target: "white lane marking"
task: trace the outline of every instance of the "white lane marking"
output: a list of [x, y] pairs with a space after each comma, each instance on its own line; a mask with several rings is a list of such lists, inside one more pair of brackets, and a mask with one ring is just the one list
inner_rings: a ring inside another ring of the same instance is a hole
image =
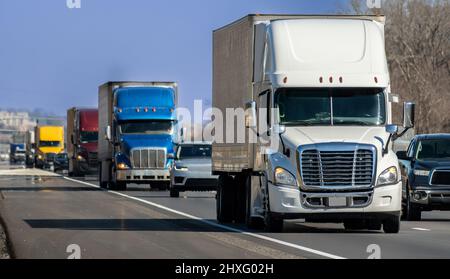
[[422, 228], [412, 228], [412, 230], [423, 231], [432, 231], [430, 229]]
[[[300, 250], [328, 258], [335, 259], [345, 259], [345, 258], [325, 252], [317, 250], [303, 246], [280, 240], [262, 235], [245, 231], [235, 228], [213, 222], [179, 211], [169, 208], [165, 206], [142, 199], [124, 194], [119, 192], [103, 189], [104, 191], [123, 197], [150, 205], [161, 209], [167, 211], [183, 216], [190, 219], [196, 220], [205, 224], [233, 232], [240, 233], [252, 237], [260, 239], [278, 244]], [[64, 179], [97, 188], [101, 188], [97, 185], [63, 176]]]

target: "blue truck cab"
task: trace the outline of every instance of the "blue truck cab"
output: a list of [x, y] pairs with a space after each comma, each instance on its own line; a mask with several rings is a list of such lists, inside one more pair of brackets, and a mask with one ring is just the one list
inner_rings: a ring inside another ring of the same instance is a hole
[[25, 162], [25, 144], [23, 143], [11, 143], [10, 146], [10, 163], [14, 164], [18, 163], [22, 163]]
[[167, 189], [170, 184], [170, 171], [173, 165], [175, 154], [175, 144], [177, 137], [177, 121], [175, 109], [177, 104], [177, 85], [173, 82], [110, 82], [100, 86], [99, 94], [99, 140], [98, 144], [99, 158], [99, 178], [101, 187], [124, 191], [129, 183], [142, 184], [150, 184], [151, 188]]

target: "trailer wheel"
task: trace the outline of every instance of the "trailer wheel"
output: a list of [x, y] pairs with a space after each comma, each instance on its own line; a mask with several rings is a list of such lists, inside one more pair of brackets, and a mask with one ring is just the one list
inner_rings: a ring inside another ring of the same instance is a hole
[[216, 209], [217, 219], [219, 223], [228, 223], [233, 221], [233, 211], [234, 213], [233, 204], [234, 198], [233, 183], [233, 179], [229, 176], [221, 175], [219, 178], [216, 200]]

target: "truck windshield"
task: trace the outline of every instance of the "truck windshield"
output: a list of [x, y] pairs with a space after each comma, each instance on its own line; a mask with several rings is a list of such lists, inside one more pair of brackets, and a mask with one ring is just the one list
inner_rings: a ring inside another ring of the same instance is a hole
[[211, 146], [209, 145], [195, 145], [193, 146], [181, 146], [179, 155], [180, 159], [186, 158], [205, 157], [211, 157]]
[[371, 126], [384, 125], [386, 116], [385, 107], [385, 97], [382, 89], [376, 88], [302, 88], [295, 89], [291, 88], [277, 90], [275, 97], [275, 105], [279, 108], [280, 116], [280, 123], [286, 125], [302, 125], [306, 126], [319, 125], [334, 125]]
[[423, 140], [418, 143], [416, 155], [416, 159], [421, 161], [425, 160], [429, 160], [450, 159], [450, 139], [434, 139], [432, 140]]
[[80, 134], [80, 139], [82, 143], [86, 143], [97, 142], [98, 140], [98, 132], [86, 131], [82, 131]]
[[60, 146], [60, 142], [58, 141], [40, 141], [40, 146], [43, 147], [58, 147]]
[[165, 134], [172, 133], [173, 127], [173, 121], [129, 121], [125, 122], [119, 123], [120, 129], [121, 134]]

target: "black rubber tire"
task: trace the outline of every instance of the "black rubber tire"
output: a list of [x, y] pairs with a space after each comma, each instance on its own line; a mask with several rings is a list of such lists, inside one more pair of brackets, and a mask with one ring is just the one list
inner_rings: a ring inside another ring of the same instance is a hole
[[260, 229], [264, 227], [264, 222], [262, 218], [252, 217], [250, 213], [251, 213], [251, 176], [248, 176], [245, 183], [245, 195], [246, 199], [245, 204], [245, 222], [246, 226], [250, 229]]
[[127, 183], [123, 181], [115, 181], [114, 177], [115, 173], [115, 166], [112, 166], [111, 169], [111, 177], [109, 185], [109, 189], [116, 191], [125, 191], [127, 187]]
[[366, 225], [368, 230], [378, 231], [382, 230], [382, 222], [381, 220], [377, 220], [371, 219], [366, 221]]
[[391, 234], [395, 234], [399, 233], [400, 229], [400, 225], [401, 221], [400, 220], [400, 216], [393, 216], [388, 218], [383, 221], [383, 231], [386, 233]]
[[233, 180], [231, 176], [220, 175], [219, 180], [216, 198], [216, 211], [217, 219], [219, 223], [229, 223], [233, 221], [234, 205], [234, 199], [235, 195], [234, 191], [234, 187], [232, 187]]
[[244, 174], [239, 174], [241, 175], [237, 175], [234, 179], [233, 185], [235, 194], [234, 201], [235, 206], [234, 207], [234, 215], [233, 220], [234, 218], [235, 223], [244, 224], [246, 221], [246, 204], [247, 196], [246, 187], [246, 183], [248, 175]]
[[284, 220], [282, 218], [278, 218], [271, 212], [270, 207], [270, 199], [267, 182], [266, 181], [266, 185], [262, 185], [266, 188], [267, 197], [266, 206], [264, 214], [264, 230], [267, 232], [277, 233], [283, 231], [284, 224]]
[[99, 177], [99, 185], [101, 189], [107, 189], [108, 187], [108, 182], [106, 181], [102, 181], [102, 163], [99, 163], [98, 171]]
[[413, 205], [410, 200], [409, 189], [410, 188], [408, 188], [404, 216], [405, 214], [404, 219], [408, 221], [421, 221], [421, 211], [419, 207]]
[[175, 198], [179, 198], [180, 194], [180, 193], [179, 191], [174, 189], [170, 189], [170, 197]]

